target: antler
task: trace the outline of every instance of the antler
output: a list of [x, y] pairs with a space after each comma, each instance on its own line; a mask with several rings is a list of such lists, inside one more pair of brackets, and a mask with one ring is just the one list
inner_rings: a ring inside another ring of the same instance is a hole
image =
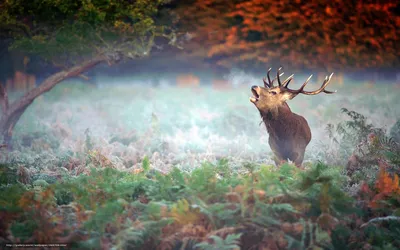
[[275, 77], [271, 82], [270, 76], [270, 72], [272, 69], [273, 68], [269, 68], [267, 72], [268, 83], [267, 81], [266, 83], [266, 79], [265, 77], [263, 78], [264, 86], [268, 88], [270, 88], [274, 87], [273, 84], [273, 83], [278, 77], [278, 82], [280, 87], [281, 85], [279, 77], [283, 75], [284, 73], [279, 74], [280, 69], [282, 69], [282, 68], [281, 66], [278, 70], [277, 77]]
[[277, 80], [278, 80], [279, 87], [280, 86], [284, 86], [284, 87], [288, 85], [291, 80], [292, 80], [294, 75], [293, 74], [290, 76], [282, 83], [280, 77], [281, 76], [285, 73], [284, 72], [280, 73], [280, 70], [283, 68], [281, 67], [280, 67], [277, 72], [277, 75], [271, 82], [270, 75], [271, 68], [270, 67], [267, 73], [268, 82], [266, 82], [266, 78], [263, 78], [264, 86], [268, 88], [270, 88], [274, 87], [273, 84], [274, 81]]
[[322, 92], [329, 94], [337, 93], [336, 89], [335, 91], [331, 91], [325, 90], [326, 87], [329, 83], [333, 74], [332, 72], [331, 75], [325, 77], [325, 79], [322, 85], [318, 90], [312, 91], [304, 91], [305, 86], [306, 86], [312, 77], [312, 75], [308, 78], [298, 90], [293, 90], [288, 88], [289, 83], [290, 83], [294, 76], [294, 74], [290, 75], [287, 79], [282, 82], [280, 78], [284, 73], [280, 73], [282, 67], [280, 67], [277, 72], [277, 76], [271, 81], [270, 74], [271, 68], [269, 68], [267, 72], [267, 77], [268, 81], [267, 83], [266, 78], [263, 78], [264, 86], [268, 88], [271, 88], [275, 86], [273, 84], [275, 80], [278, 80], [278, 84], [280, 87], [284, 87], [286, 91], [296, 95], [300, 93], [307, 95], [314, 95], [318, 94]]
[[[304, 87], [306, 86], [310, 79], [311, 79], [312, 75], [308, 78], [298, 90], [294, 90], [287, 88], [288, 85], [291, 79], [289, 81], [285, 80], [286, 83], [282, 86], [285, 87], [285, 91], [289, 92], [296, 95], [300, 93], [307, 95], [314, 95], [318, 94], [322, 92], [329, 94], [332, 94], [337, 92], [336, 90], [334, 91], [329, 91], [325, 90], [326, 87], [329, 83], [333, 74], [332, 72], [330, 76], [326, 76], [324, 81], [320, 88], [318, 90], [312, 91], [304, 91]], [[290, 77], [293, 78], [293, 75]], [[289, 76], [288, 80], [290, 78]]]

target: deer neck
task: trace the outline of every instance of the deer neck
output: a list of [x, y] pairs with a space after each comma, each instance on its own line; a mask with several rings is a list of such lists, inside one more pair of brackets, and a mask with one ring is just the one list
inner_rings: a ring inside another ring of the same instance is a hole
[[293, 114], [287, 103], [283, 103], [285, 104], [279, 107], [260, 112], [262, 119], [265, 124], [268, 131], [268, 132], [272, 132], [276, 127], [283, 127], [280, 125], [284, 125], [287, 124], [287, 119], [291, 118]]

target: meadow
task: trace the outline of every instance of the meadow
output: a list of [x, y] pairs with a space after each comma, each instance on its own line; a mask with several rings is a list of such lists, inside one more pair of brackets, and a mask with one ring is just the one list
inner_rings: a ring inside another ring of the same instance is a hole
[[[311, 128], [313, 139], [307, 148], [304, 162], [305, 170], [298, 170], [289, 163], [278, 168], [273, 165], [272, 154], [268, 144], [268, 134], [257, 110], [249, 100], [251, 85], [261, 85], [261, 80], [248, 85], [239, 85], [228, 89], [216, 90], [208, 86], [181, 88], [173, 86], [150, 87], [132, 83], [129, 79], [115, 80], [111, 85], [107, 79], [101, 79], [96, 87], [72, 80], [61, 83], [38, 99], [28, 108], [17, 125], [13, 134], [14, 152], [1, 151], [1, 210], [3, 221], [0, 225], [0, 242], [36, 243], [65, 242], [70, 248], [85, 249], [238, 249], [284, 249], [397, 249], [400, 245], [400, 226], [399, 219], [400, 189], [397, 174], [399, 170], [397, 149], [381, 149], [373, 154], [369, 145], [360, 155], [384, 159], [384, 163], [362, 165], [350, 175], [346, 166], [349, 159], [360, 145], [364, 146], [372, 132], [384, 138], [377, 143], [395, 145], [400, 128], [396, 128], [400, 115], [399, 84], [369, 84], [347, 80], [342, 87], [333, 82], [328, 89], [339, 91], [333, 95], [299, 96], [288, 103], [292, 111], [305, 117]], [[311, 81], [307, 89], [317, 88], [320, 83]], [[296, 80], [290, 87], [297, 88], [302, 80]], [[11, 98], [17, 98], [21, 93], [16, 93]], [[377, 205], [382, 199], [384, 206]]]
[[[52, 155], [69, 151], [81, 152], [84, 148], [86, 138], [89, 134], [94, 148], [108, 158], [113, 159], [121, 167], [134, 167], [146, 155], [151, 158], [151, 165], [163, 171], [168, 171], [173, 165], [188, 168], [192, 168], [204, 161], [214, 161], [219, 158], [231, 158], [232, 162], [239, 165], [241, 161], [249, 161], [261, 163], [272, 163], [266, 130], [256, 109], [249, 101], [250, 86], [241, 86], [230, 89], [216, 91], [210, 87], [188, 88], [177, 88], [172, 86], [152, 87], [124, 84], [105, 84], [98, 88], [80, 83], [64, 82], [38, 100], [28, 109], [16, 127], [15, 135], [16, 143], [21, 145], [21, 151], [44, 152], [46, 147]], [[338, 93], [331, 95], [322, 94], [315, 96], [300, 95], [289, 102], [292, 111], [302, 115], [307, 119], [312, 131], [313, 139], [307, 150], [305, 162], [313, 162], [320, 160], [329, 164], [337, 164], [323, 157], [326, 150], [322, 150], [321, 145], [328, 146], [330, 141], [326, 129], [329, 123], [335, 125], [342, 121], [348, 120], [348, 116], [341, 112], [341, 108], [355, 111], [367, 117], [369, 122], [378, 127], [390, 130], [400, 116], [400, 101], [398, 97], [400, 90], [396, 85], [383, 85], [368, 86], [362, 83], [350, 83], [343, 86], [336, 86], [332, 83], [331, 89], [337, 89]], [[318, 83], [311, 82], [309, 89], [318, 88]], [[334, 159], [344, 164], [347, 159]], [[30, 144], [35, 147], [24, 147], [24, 142]], [[301, 84], [294, 82], [293, 87]]]

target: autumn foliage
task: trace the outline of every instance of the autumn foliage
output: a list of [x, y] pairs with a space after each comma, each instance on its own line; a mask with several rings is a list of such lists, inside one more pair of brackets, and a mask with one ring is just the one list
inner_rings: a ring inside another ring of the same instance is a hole
[[373, 208], [379, 208], [388, 203], [386, 201], [393, 198], [398, 199], [400, 198], [400, 185], [399, 176], [396, 174], [390, 175], [385, 169], [381, 167], [377, 180], [374, 187], [372, 189], [368, 187], [368, 185], [364, 183], [361, 189], [363, 194], [365, 194], [370, 198], [369, 206]]
[[348, 1], [338, 0], [327, 2], [298, 0], [294, 1], [248, 0], [243, 1], [197, 0], [179, 10], [183, 27], [193, 33], [193, 40], [185, 47], [187, 55], [225, 66], [260, 67], [284, 65], [288, 67], [299, 68], [321, 68], [329, 70], [338, 69], [380, 67], [392, 67], [399, 65], [400, 47], [400, 16], [396, 15], [397, 2], [389, 1]]

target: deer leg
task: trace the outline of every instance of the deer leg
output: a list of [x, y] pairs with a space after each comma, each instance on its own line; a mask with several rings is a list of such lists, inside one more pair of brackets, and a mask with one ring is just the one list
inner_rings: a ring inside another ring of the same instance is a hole
[[300, 153], [295, 152], [294, 154], [293, 152], [293, 157], [291, 158], [294, 163], [297, 166], [295, 167], [302, 168], [302, 163], [304, 159], [304, 152]]
[[276, 166], [280, 166], [288, 161], [278, 152], [274, 150], [273, 151], [274, 156], [273, 159], [274, 161]]
[[282, 147], [281, 149], [272, 138], [271, 136], [269, 139], [269, 144], [274, 156], [273, 155], [273, 159], [275, 163], [275, 165], [279, 167], [281, 165], [286, 162], [287, 162], [287, 157], [285, 157], [283, 152], [282, 149]]
[[282, 158], [276, 156], [275, 155], [273, 159], [276, 165], [276, 166], [280, 166], [285, 163], [288, 162]]

